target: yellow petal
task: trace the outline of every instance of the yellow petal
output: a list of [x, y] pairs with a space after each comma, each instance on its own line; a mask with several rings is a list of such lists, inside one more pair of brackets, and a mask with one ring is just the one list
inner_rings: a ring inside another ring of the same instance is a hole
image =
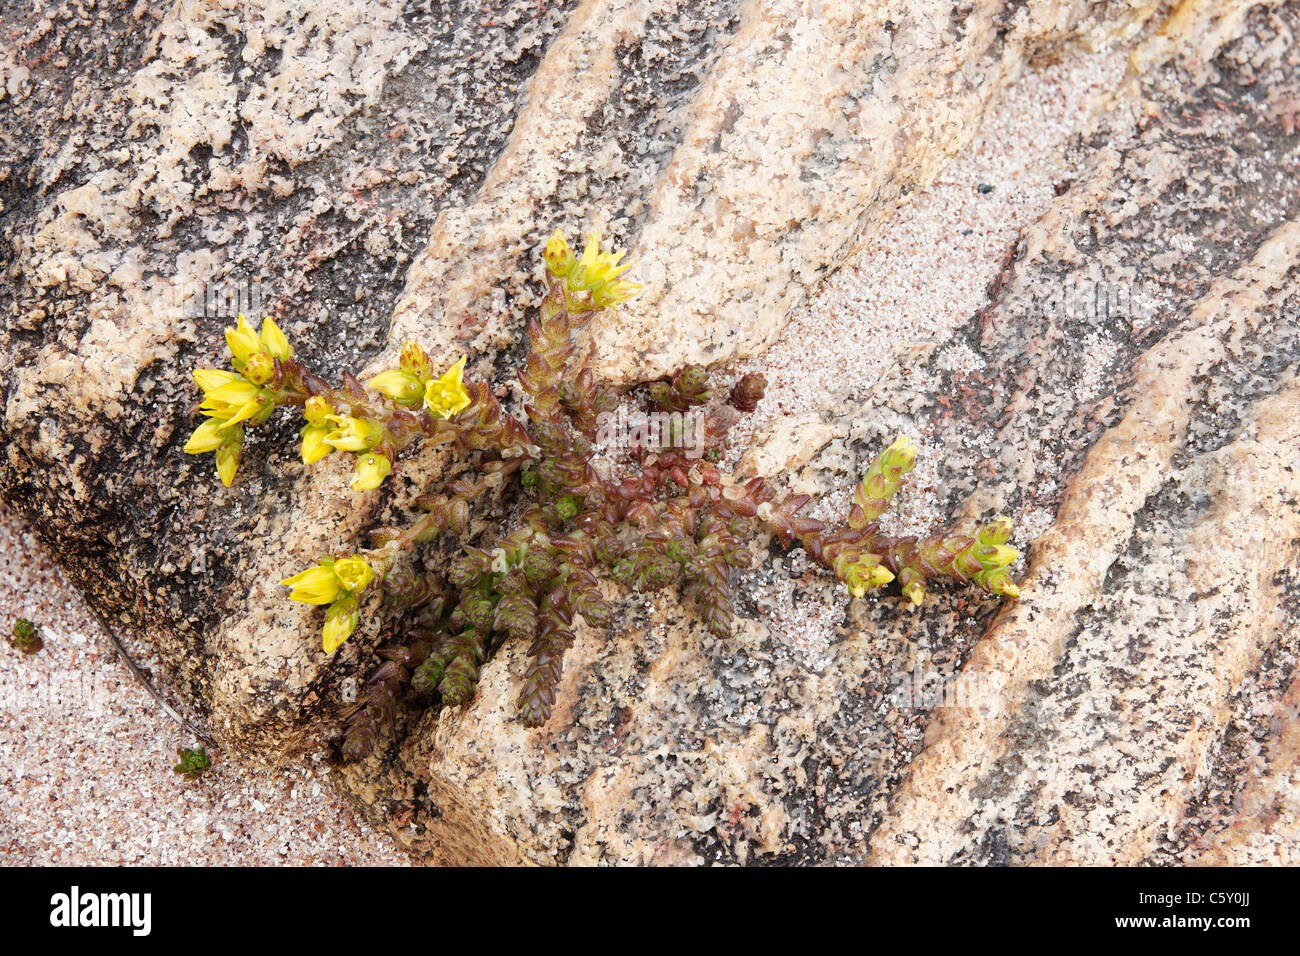
[[301, 449], [301, 456], [305, 464], [311, 464], [326, 457], [336, 450], [324, 440], [329, 429], [325, 426], [308, 425], [303, 427], [300, 432], [302, 440]]
[[258, 335], [243, 314], [239, 313], [236, 327], [226, 329], [225, 333], [226, 341], [236, 367], [240, 367], [252, 353], [259, 350], [261, 345]]
[[219, 433], [219, 429], [223, 427], [226, 423], [218, 419], [208, 419], [195, 430], [184, 447], [184, 453], [195, 454], [213, 451], [220, 447], [225, 441], [225, 436]]
[[205, 393], [222, 386], [243, 380], [241, 376], [229, 371], [213, 369], [195, 369], [192, 374], [196, 382]]
[[289, 578], [282, 580], [280, 584], [293, 588], [290, 599], [312, 604], [329, 604], [336, 599], [341, 589], [338, 577], [331, 568], [317, 565]]
[[261, 346], [273, 356], [283, 361], [288, 361], [293, 357], [294, 351], [288, 339], [273, 320], [268, 317], [263, 320], [260, 336]]
[[207, 391], [204, 399], [239, 406], [256, 399], [264, 391], [258, 386], [238, 376], [235, 381], [227, 382]]
[[226, 422], [227, 426], [242, 422], [253, 418], [258, 415], [264, 410], [267, 401], [263, 396], [258, 396], [238, 407], [228, 418]]

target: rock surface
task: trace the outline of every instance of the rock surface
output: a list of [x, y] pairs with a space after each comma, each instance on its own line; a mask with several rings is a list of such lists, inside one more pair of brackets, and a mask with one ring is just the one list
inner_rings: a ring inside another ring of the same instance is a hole
[[[535, 290], [530, 263], [551, 228], [597, 224], [635, 248], [646, 293], [618, 327], [599, 329], [591, 346], [605, 372], [620, 382], [656, 376], [685, 361], [726, 362], [771, 343], [790, 309], [968, 141], [986, 108], [1030, 57], [1051, 57], [1068, 45], [1134, 42], [1134, 72], [1093, 137], [1076, 144], [1087, 170], [1021, 240], [979, 314], [922, 358], [925, 376], [892, 375], [867, 394], [846, 396], [810, 429], [772, 437], [769, 456], [813, 458], [791, 481], [812, 489], [842, 488], [891, 432], [921, 435], [938, 507], [971, 522], [1000, 511], [1041, 527], [1015, 607], [944, 593], [910, 616], [891, 598], [853, 604], [830, 641], [812, 647], [770, 627], [762, 604], [813, 581], [794, 555], [749, 574], [734, 636], [709, 638], [675, 599], [628, 605], [612, 637], [581, 631], [551, 723], [529, 732], [513, 716], [524, 647], [503, 648], [467, 709], [423, 714], [383, 753], [340, 774], [365, 808], [421, 857], [456, 862], [979, 862], [1288, 859], [1297, 844], [1295, 654], [1297, 272], [1297, 5], [1187, 2], [1155, 32], [1147, 2], [952, 3], [624, 2], [406, 4], [356, 0], [316, 11], [283, 1], [212, 3], [45, 5], [35, 17], [6, 12], [0, 155], [5, 324], [0, 490], [24, 510], [91, 598], [155, 647], [176, 687], [229, 749], [275, 764], [334, 731], [340, 679], [368, 666], [375, 635], [362, 633], [335, 659], [318, 653], [311, 612], [286, 603], [274, 581], [348, 539], [411, 494], [410, 483], [356, 497], [337, 469], [300, 469], [286, 424], [249, 444], [240, 482], [226, 490], [180, 448], [193, 421], [188, 369], [219, 361], [226, 316], [182, 315], [202, 284], [254, 287], [303, 353], [328, 372], [380, 362], [412, 334], [491, 377], [507, 369]], [[932, 684], [961, 672], [963, 692], [935, 702]], [[406, 476], [436, 473], [442, 463], [432, 455], [399, 466]]]
[[[336, 468], [300, 469], [286, 416], [251, 439], [237, 487], [215, 487], [208, 462], [179, 452], [194, 422], [190, 368], [222, 364], [227, 313], [204, 293], [233, 288], [255, 294], [320, 372], [359, 367], [414, 333], [442, 354], [468, 349], [479, 374], [495, 375], [522, 336], [524, 310], [536, 301], [536, 247], [553, 228], [616, 215], [613, 231], [639, 247], [649, 303], [668, 293], [659, 276], [761, 256], [768, 279], [726, 270], [687, 283], [707, 319], [646, 307], [634, 324], [643, 342], [665, 342], [678, 359], [731, 356], [771, 338], [803, 282], [827, 270], [868, 219], [929, 176], [966, 140], [985, 106], [1026, 57], [1107, 22], [1122, 30], [1131, 5], [1061, 2], [1034, 7], [899, 3], [860, 19], [853, 4], [733, 3], [638, 2], [409, 4], [364, 0], [318, 9], [278, 0], [239, 4], [215, 0], [167, 5], [46, 3], [38, 13], [5, 13], [3, 176], [5, 281], [4, 418], [0, 488], [30, 516], [83, 589], [122, 624], [157, 645], [182, 696], [198, 705], [226, 746], [254, 760], [274, 761], [330, 731], [340, 677], [357, 669], [356, 650], [328, 660], [306, 639], [313, 611], [285, 603], [278, 579], [353, 539], [387, 503], [382, 493], [353, 496]], [[835, 206], [804, 224], [796, 249], [770, 229], [720, 236], [710, 223], [740, 219], [700, 193], [688, 215], [677, 165], [688, 162], [693, 183], [718, 180], [731, 196], [752, 188], [773, 223], [801, 222], [828, 198]], [[887, 146], [853, 132], [846, 97], [863, 98], [903, 123]], [[753, 176], [757, 156], [790, 170], [788, 187], [773, 197]], [[658, 367], [627, 356], [601, 365], [617, 376], [653, 375]], [[718, 353], [707, 342], [741, 324], [749, 331]], [[438, 459], [407, 463], [412, 477], [440, 469]], [[767, 113], [780, 101], [792, 107], [779, 124]], [[655, 230], [683, 238], [677, 245], [651, 238]], [[771, 74], [744, 64], [772, 62]]]
[[821, 446], [794, 480], [802, 489], [841, 490], [892, 433], [921, 434], [940, 513], [953, 511], [968, 525], [1001, 511], [1047, 527], [1031, 550], [1020, 602], [1006, 608], [959, 593], [935, 596], [913, 617], [895, 599], [854, 603], [823, 653], [771, 628], [758, 603], [807, 584], [795, 556], [744, 582], [752, 613], [728, 642], [714, 640], [673, 600], [631, 609], [613, 640], [581, 633], [556, 717], [534, 738], [509, 718], [521, 661], [508, 652], [489, 665], [473, 707], [425, 715], [393, 756], [347, 774], [372, 806], [387, 797], [417, 812], [398, 838], [433, 858], [644, 863], [751, 862], [941, 863], [1286, 861], [1294, 858], [1296, 608], [1291, 580], [1300, 537], [1297, 422], [1300, 292], [1294, 53], [1285, 41], [1300, 21], [1290, 8], [1252, 11], [1220, 53], [1182, 46], [1172, 63], [1141, 46], [1133, 58], [1147, 69], [1114, 95], [1114, 110], [1086, 143], [1085, 172], [1023, 238], [978, 314], [916, 364], [834, 405], [853, 414], [793, 421], [748, 460], [790, 462]]

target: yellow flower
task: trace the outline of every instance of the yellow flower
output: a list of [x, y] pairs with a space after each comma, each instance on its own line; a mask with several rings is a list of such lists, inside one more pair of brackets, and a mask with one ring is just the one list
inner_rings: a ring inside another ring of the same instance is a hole
[[[588, 241], [580, 258], [574, 261], [572, 252], [558, 231], [548, 243], [546, 253], [548, 268], [565, 279], [565, 292], [572, 294], [589, 293], [592, 306], [598, 308], [609, 307], [628, 300], [640, 292], [640, 286], [617, 278], [631, 267], [630, 263], [619, 265], [626, 251], [600, 252], [600, 236], [597, 230], [589, 234]], [[568, 265], [562, 273], [552, 269], [552, 259], [557, 267]]]
[[287, 338], [272, 319], [264, 317], [260, 334], [261, 349], [283, 362], [292, 359], [294, 351]]
[[260, 422], [275, 408], [272, 394], [249, 381], [241, 379], [220, 386], [205, 393], [204, 400], [199, 410], [211, 417], [221, 419], [228, 425], [259, 417]]
[[[214, 409], [225, 406], [233, 410], [259, 395], [261, 388], [239, 375], [208, 369], [198, 369], [193, 372], [196, 381], [204, 391], [204, 406]], [[209, 412], [214, 417], [224, 417], [219, 415]]]
[[600, 252], [599, 248], [600, 236], [599, 231], [592, 231], [589, 236], [581, 258], [577, 265], [574, 278], [582, 282], [585, 288], [591, 288], [598, 284], [609, 282], [630, 268], [630, 264], [617, 265], [625, 254], [625, 250], [617, 250], [607, 253]]
[[274, 402], [264, 390], [233, 373], [211, 369], [198, 369], [192, 374], [205, 393], [200, 410], [210, 418], [194, 431], [184, 447], [185, 452], [193, 454], [215, 451], [218, 476], [226, 487], [233, 482], [241, 456], [244, 434], [241, 422], [259, 416], [263, 420], [274, 409]]
[[627, 281], [620, 280], [615, 282], [602, 284], [592, 290], [592, 305], [597, 308], [604, 308], [620, 304], [636, 296], [641, 290], [641, 286]]
[[356, 555], [336, 560], [333, 567], [334, 573], [342, 587], [354, 593], [363, 590], [374, 579], [374, 571], [370, 564], [364, 558]]
[[194, 431], [184, 447], [184, 452], [190, 454], [196, 454], [214, 451], [225, 442], [226, 436], [221, 434], [220, 431], [226, 423], [218, 419], [207, 419]]
[[418, 376], [413, 372], [403, 369], [395, 369], [383, 372], [369, 380], [367, 384], [400, 405], [414, 405], [420, 403], [424, 396], [425, 387]]
[[222, 427], [226, 436], [224, 442], [216, 451], [216, 463], [219, 477], [224, 486], [230, 487], [236, 474], [241, 455], [244, 438], [244, 430], [242, 426], [228, 427], [228, 423]]
[[470, 404], [470, 398], [463, 384], [462, 378], [467, 356], [463, 356], [442, 375], [429, 383], [425, 391], [424, 405], [430, 412], [443, 418], [448, 418], [462, 410]]
[[351, 488], [358, 491], [378, 488], [391, 470], [391, 463], [386, 456], [371, 453], [358, 456], [355, 468], [355, 475], [351, 483]]
[[288, 361], [293, 357], [294, 351], [287, 338], [272, 319], [264, 317], [260, 334], [256, 331], [244, 315], [240, 313], [235, 327], [226, 329], [225, 336], [232, 358], [232, 365], [241, 372], [251, 356], [263, 352], [282, 361]]
[[382, 439], [383, 431], [381, 427], [369, 422], [349, 416], [329, 415], [329, 420], [335, 423], [336, 427], [330, 430], [323, 440], [338, 450], [355, 452], [367, 451]]
[[290, 599], [318, 605], [334, 602], [341, 590], [341, 586], [332, 564], [320, 564], [289, 578], [283, 579], [280, 583], [293, 589]]
[[327, 654], [332, 653], [352, 635], [359, 621], [359, 605], [354, 595], [348, 593], [332, 604], [326, 614], [326, 622], [322, 631], [322, 647]]
[[364, 558], [355, 555], [336, 560], [325, 558], [317, 565], [289, 578], [283, 579], [280, 583], [293, 589], [290, 595], [290, 599], [317, 605], [336, 603], [341, 600], [340, 595], [348, 596], [364, 589], [374, 579], [374, 570]]
[[328, 426], [321, 426], [308, 424], [299, 431], [302, 439], [301, 454], [304, 464], [311, 464], [333, 453], [335, 449], [325, 441], [326, 436], [330, 430]]
[[235, 367], [241, 370], [243, 365], [251, 354], [262, 349], [262, 345], [257, 333], [242, 313], [239, 313], [236, 327], [226, 329], [225, 336]]

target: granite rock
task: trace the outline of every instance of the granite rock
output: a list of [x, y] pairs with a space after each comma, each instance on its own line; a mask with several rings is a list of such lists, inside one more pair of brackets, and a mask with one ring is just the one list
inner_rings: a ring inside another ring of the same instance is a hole
[[[76, 581], [123, 629], [157, 646], [180, 698], [193, 703], [225, 746], [249, 759], [273, 762], [334, 732], [339, 680], [356, 672], [366, 638], [328, 660], [309, 638], [313, 611], [286, 603], [277, 581], [334, 548], [347, 547], [378, 514], [410, 497], [411, 480], [441, 473], [440, 457], [413, 458], [385, 492], [351, 495], [335, 462], [303, 473], [286, 415], [248, 442], [240, 482], [222, 490], [204, 460], [181, 454], [197, 398], [188, 370], [224, 362], [222, 331], [239, 305], [273, 316], [319, 372], [381, 363], [408, 334], [421, 337], [439, 359], [465, 349], [477, 374], [505, 378], [537, 294], [536, 250], [552, 228], [597, 224], [637, 247], [648, 296], [626, 330], [601, 330], [616, 351], [632, 340], [666, 343], [661, 353], [602, 360], [602, 367], [624, 380], [655, 373], [670, 356], [726, 359], [767, 342], [806, 284], [833, 266], [870, 220], [929, 177], [965, 142], [983, 110], [1029, 55], [1140, 24], [1143, 3], [958, 4], [901, 0], [862, 12], [856, 4], [677, 0], [435, 3], [357, 0], [321, 7], [280, 0], [137, 3], [49, 1], [0, 13], [5, 35], [0, 136], [4, 329], [1, 489], [34, 523]], [[664, 274], [754, 260], [767, 275], [730, 267], [668, 288]], [[762, 166], [781, 166], [786, 187], [772, 193]], [[756, 223], [720, 236], [709, 222]], [[693, 304], [689, 315], [661, 298], [669, 293]]]
[[[792, 488], [826, 493], [826, 508], [845, 507], [844, 489], [893, 433], [920, 437], [928, 502], [893, 518], [899, 531], [916, 530], [937, 513], [968, 527], [999, 512], [1016, 516], [1030, 546], [1019, 602], [1005, 606], [960, 591], [935, 594], [914, 614], [896, 596], [844, 605], [795, 554], [776, 558], [741, 582], [745, 618], [728, 641], [712, 639], [672, 597], [627, 607], [612, 638], [580, 632], [553, 721], [533, 736], [510, 718], [522, 649], [510, 648], [488, 665], [472, 707], [423, 715], [384, 756], [346, 771], [346, 782], [383, 816], [386, 798], [407, 810], [396, 838], [426, 858], [586, 863], [1122, 863], [1287, 861], [1295, 858], [1296, 601], [1300, 294], [1295, 55], [1289, 42], [1300, 10], [1245, 7], [1214, 48], [1157, 37], [1134, 50], [1135, 70], [1092, 135], [1076, 144], [1084, 171], [1012, 250], [982, 309], [953, 335], [864, 394], [846, 396], [823, 415], [788, 422], [745, 458], [742, 468], [794, 467]], [[797, 632], [774, 625], [773, 604], [810, 607]], [[1224, 12], [1176, 26], [1200, 40]]]

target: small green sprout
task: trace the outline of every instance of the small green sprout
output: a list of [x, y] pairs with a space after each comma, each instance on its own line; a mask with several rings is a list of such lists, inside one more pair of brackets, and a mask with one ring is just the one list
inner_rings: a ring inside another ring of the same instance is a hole
[[190, 780], [198, 780], [211, 766], [211, 760], [204, 748], [200, 747], [196, 749], [178, 749], [179, 762], [173, 769], [176, 773], [180, 774]]
[[14, 624], [10, 644], [24, 654], [33, 654], [41, 650], [43, 646], [43, 642], [38, 632], [37, 626], [30, 620], [23, 618], [18, 618]]

